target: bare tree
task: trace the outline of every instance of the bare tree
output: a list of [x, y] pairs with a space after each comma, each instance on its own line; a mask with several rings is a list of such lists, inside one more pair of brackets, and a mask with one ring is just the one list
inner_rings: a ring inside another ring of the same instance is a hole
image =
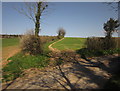
[[17, 9], [19, 8], [15, 8], [18, 12], [26, 16], [30, 19], [35, 23], [35, 34], [37, 37], [41, 28], [40, 27], [40, 22], [42, 14], [48, 6], [49, 5], [45, 2], [25, 2], [24, 5], [25, 3], [25, 7], [23, 8]]
[[60, 38], [64, 37], [66, 33], [64, 29], [63, 28], [59, 28], [58, 33], [57, 31], [58, 35], [58, 38]]
[[[120, 7], [119, 8], [120, 2], [120, 0], [113, 0], [113, 2], [107, 2], [105, 3], [113, 9], [113, 10], [118, 11], [119, 11]], [[115, 4], [117, 5], [114, 5]]]

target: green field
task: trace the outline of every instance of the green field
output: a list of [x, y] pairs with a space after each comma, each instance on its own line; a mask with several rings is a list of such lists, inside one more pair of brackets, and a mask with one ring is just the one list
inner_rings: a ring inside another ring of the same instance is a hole
[[0, 39], [0, 42], [2, 40], [2, 47], [14, 46], [19, 44], [19, 38], [4, 38], [4, 39]]
[[[1, 37], [0, 42], [3, 44], [0, 44], [0, 47], [2, 47], [0, 50], [1, 55], [2, 53], [2, 57], [1, 56], [0, 58], [2, 58], [3, 63], [3, 64], [7, 62], [7, 59], [11, 56], [15, 54], [20, 51], [19, 44], [19, 38], [4, 38], [2, 39]], [[3, 65], [3, 66], [4, 66], [5, 65]]]
[[56, 43], [51, 47], [56, 48], [60, 50], [77, 50], [81, 48], [85, 47], [85, 43], [84, 45], [86, 38], [74, 38], [68, 37], [59, 42]]

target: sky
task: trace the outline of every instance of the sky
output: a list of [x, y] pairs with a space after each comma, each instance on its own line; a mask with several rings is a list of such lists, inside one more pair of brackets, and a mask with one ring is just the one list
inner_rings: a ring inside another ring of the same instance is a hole
[[[66, 37], [82, 37], [101, 36], [105, 36], [105, 33], [103, 28], [103, 24], [109, 20], [109, 18], [119, 19], [118, 18], [118, 14], [111, 7], [104, 3], [100, 2], [49, 2], [48, 4], [48, 8], [46, 9], [46, 13], [43, 14], [41, 21], [41, 30], [39, 34], [42, 35], [48, 35], [53, 36], [57, 35], [57, 32], [60, 27], [64, 28], [66, 32]], [[26, 17], [15, 10], [14, 7], [17, 7], [22, 6], [24, 9], [24, 3], [16, 2], [2, 2], [2, 34], [23, 34], [27, 31], [33, 29], [34, 29], [34, 22]], [[116, 32], [114, 35], [114, 36], [118, 36]], [[114, 6], [117, 4], [113, 4]]]
[[2, 31], [2, 4], [0, 0], [0, 34]]

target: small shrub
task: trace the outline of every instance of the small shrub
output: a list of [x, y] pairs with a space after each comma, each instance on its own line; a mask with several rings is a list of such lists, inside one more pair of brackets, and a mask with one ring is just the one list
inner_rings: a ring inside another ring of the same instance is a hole
[[63, 38], [65, 36], [66, 32], [63, 28], [59, 28], [58, 33], [57, 31], [58, 35], [57, 38], [58, 36], [58, 40], [59, 39]]
[[20, 43], [21, 45], [21, 49], [23, 53], [28, 53], [32, 55], [41, 54], [42, 52], [42, 50], [40, 38], [34, 35], [34, 32], [30, 32], [32, 31], [28, 32], [23, 36], [22, 37]]

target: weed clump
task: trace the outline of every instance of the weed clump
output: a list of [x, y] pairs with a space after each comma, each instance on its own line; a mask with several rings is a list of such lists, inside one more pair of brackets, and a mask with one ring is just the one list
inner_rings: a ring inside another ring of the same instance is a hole
[[41, 45], [42, 47], [40, 39], [37, 35], [36, 37], [33, 31], [28, 31], [23, 37], [22, 35], [20, 42], [21, 46], [21, 50], [23, 53], [27, 53], [31, 55], [35, 55], [40, 54], [42, 53], [42, 49]]

